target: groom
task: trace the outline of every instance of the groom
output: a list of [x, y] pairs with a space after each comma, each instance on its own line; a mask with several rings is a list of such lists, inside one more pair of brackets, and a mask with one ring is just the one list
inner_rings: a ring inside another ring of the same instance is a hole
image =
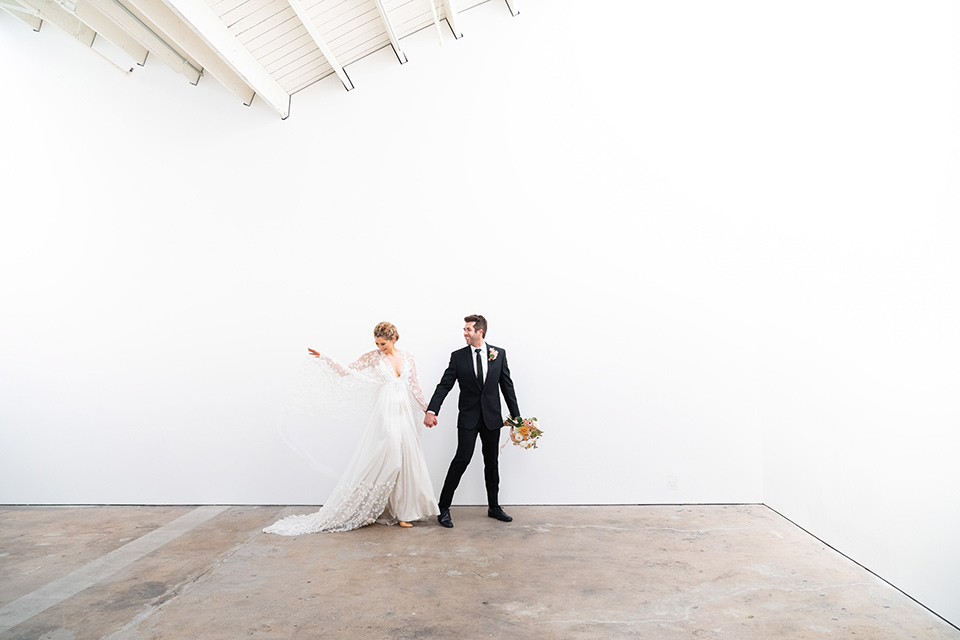
[[459, 386], [458, 445], [455, 456], [450, 465], [439, 499], [439, 523], [446, 528], [453, 528], [450, 510], [454, 492], [472, 457], [478, 435], [481, 440], [488, 505], [488, 516], [504, 522], [513, 521], [500, 506], [498, 500], [499, 481], [498, 462], [500, 429], [503, 425], [500, 401], [501, 390], [512, 417], [520, 415], [513, 384], [510, 376], [505, 350], [491, 346], [485, 342], [487, 323], [482, 315], [465, 316], [464, 336], [467, 346], [452, 353], [450, 361], [429, 403], [424, 423], [428, 428], [436, 425], [441, 404], [456, 382]]

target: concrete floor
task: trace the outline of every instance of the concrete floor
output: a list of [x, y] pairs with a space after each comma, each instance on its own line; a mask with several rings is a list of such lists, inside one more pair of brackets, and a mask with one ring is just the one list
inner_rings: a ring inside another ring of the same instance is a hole
[[647, 638], [651, 639], [726, 638], [835, 638], [960, 640], [960, 631], [764, 506], [680, 506], [511, 507], [514, 523], [505, 524], [486, 517], [485, 507], [453, 507], [454, 530], [441, 529], [433, 520], [408, 529], [375, 525], [354, 532], [285, 538], [259, 532], [282, 515], [313, 510], [301, 507], [206, 507], [0, 507], [0, 639], [46, 640], [403, 638]]

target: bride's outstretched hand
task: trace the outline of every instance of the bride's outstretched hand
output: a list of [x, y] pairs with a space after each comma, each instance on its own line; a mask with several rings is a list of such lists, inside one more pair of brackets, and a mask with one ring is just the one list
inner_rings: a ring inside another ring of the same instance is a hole
[[314, 357], [319, 358], [321, 354], [317, 351], [313, 349], [309, 348], [308, 347], [308, 352]]

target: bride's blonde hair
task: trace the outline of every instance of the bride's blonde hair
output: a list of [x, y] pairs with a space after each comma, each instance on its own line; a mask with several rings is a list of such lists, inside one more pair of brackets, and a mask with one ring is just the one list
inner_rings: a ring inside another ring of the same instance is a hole
[[385, 321], [377, 324], [374, 329], [374, 334], [375, 338], [383, 338], [387, 340], [399, 340], [399, 334], [395, 326], [391, 323]]

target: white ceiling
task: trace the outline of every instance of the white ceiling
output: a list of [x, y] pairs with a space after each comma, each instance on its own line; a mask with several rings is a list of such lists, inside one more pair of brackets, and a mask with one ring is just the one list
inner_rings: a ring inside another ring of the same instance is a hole
[[[346, 66], [384, 47], [392, 46], [400, 64], [408, 61], [400, 40], [424, 28], [449, 28], [455, 37], [461, 36], [457, 23], [458, 13], [490, 0], [0, 0], [0, 7], [36, 30], [50, 22], [130, 73], [152, 54], [195, 85], [203, 75], [213, 76], [247, 105], [258, 95], [285, 118], [289, 115], [291, 95], [332, 74], [336, 74], [347, 91], [353, 88]], [[516, 16], [518, 0], [506, 0], [507, 8]], [[104, 39], [111, 45], [106, 51], [99, 45]]]

